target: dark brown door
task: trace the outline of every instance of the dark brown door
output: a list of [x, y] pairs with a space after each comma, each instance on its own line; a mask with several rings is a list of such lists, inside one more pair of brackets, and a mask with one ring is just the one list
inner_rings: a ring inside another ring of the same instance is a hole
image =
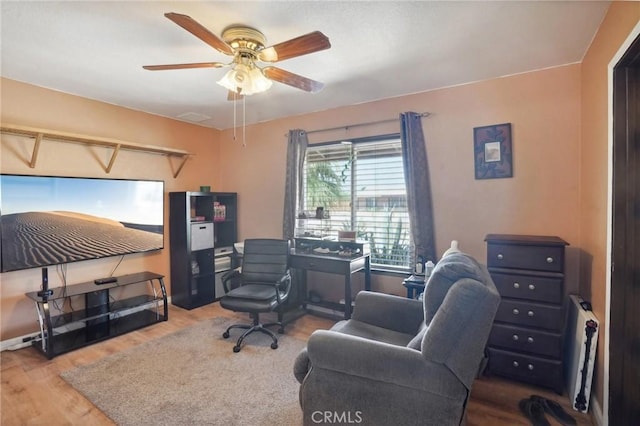
[[609, 407], [609, 425], [640, 425], [640, 37], [637, 37], [614, 69], [613, 91], [613, 224], [611, 298]]

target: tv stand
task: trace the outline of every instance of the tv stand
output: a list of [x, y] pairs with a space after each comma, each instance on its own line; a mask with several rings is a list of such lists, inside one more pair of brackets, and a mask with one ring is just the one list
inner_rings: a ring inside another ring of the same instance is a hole
[[[162, 275], [150, 272], [141, 272], [116, 277], [116, 281], [98, 285], [93, 281], [50, 289], [53, 293], [45, 297], [39, 296], [37, 292], [30, 292], [25, 295], [35, 302], [40, 328], [40, 336], [31, 343], [50, 359], [58, 355], [162, 321], [168, 321], [168, 310], [167, 295]], [[51, 304], [57, 301], [63, 306], [66, 299], [75, 296], [84, 297], [84, 306], [78, 309], [52, 314]], [[129, 287], [125, 292], [126, 298], [116, 300], [111, 290], [120, 287]]]

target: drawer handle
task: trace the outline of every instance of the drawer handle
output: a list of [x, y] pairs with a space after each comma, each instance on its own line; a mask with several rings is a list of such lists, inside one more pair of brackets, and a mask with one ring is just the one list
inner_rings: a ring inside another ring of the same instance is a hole
[[554, 262], [554, 259], [551, 257], [547, 257], [546, 260], [546, 262], [550, 264]]
[[531, 311], [531, 310], [527, 312], [527, 315], [530, 317], [534, 317], [534, 311]]
[[518, 366], [519, 368], [519, 363], [517, 361], [513, 361], [512, 365], [517, 368]]
[[519, 310], [516, 308], [514, 308], [512, 312], [513, 312], [514, 315], [518, 315], [519, 314]]
[[528, 364], [527, 369], [528, 367], [528, 370], [532, 371], [534, 370], [534, 366], [532, 364]]
[[514, 341], [518, 341], [519, 340], [519, 336], [516, 334], [515, 333], [512, 337], [512, 338]]
[[535, 286], [534, 284], [529, 284], [528, 287], [529, 290], [534, 291], [536, 287]]
[[503, 254], [502, 255], [501, 253], [497, 255], [497, 259], [499, 260], [503, 260], [504, 257]]
[[520, 285], [518, 282], [514, 282], [513, 286], [515, 289], [519, 289]]
[[530, 343], [534, 343], [534, 339], [530, 336], [527, 338], [527, 342]]

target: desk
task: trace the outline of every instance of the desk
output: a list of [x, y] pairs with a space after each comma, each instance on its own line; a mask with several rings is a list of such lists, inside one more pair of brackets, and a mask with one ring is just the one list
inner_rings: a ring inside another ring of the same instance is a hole
[[371, 287], [370, 254], [366, 254], [355, 257], [348, 257], [328, 255], [319, 255], [294, 251], [290, 254], [290, 267], [292, 268], [304, 270], [306, 276], [306, 271], [313, 271], [345, 275], [345, 280], [344, 284], [345, 290], [344, 319], [350, 319], [352, 310], [351, 281], [351, 275], [356, 272], [364, 271], [365, 275], [365, 290], [370, 291]]
[[424, 291], [425, 287], [425, 276], [420, 276], [412, 275], [404, 280], [403, 279], [403, 284], [407, 289], [407, 297], [412, 299], [416, 298]]

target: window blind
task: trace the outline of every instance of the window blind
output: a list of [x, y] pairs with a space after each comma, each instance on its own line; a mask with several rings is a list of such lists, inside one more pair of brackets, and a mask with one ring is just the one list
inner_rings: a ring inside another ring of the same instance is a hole
[[413, 248], [410, 236], [405, 183], [400, 139], [398, 135], [373, 139], [355, 140], [309, 146], [306, 153], [304, 169], [304, 204], [307, 216], [313, 218], [318, 207], [323, 207], [323, 219], [309, 219], [306, 228], [314, 236], [336, 238], [341, 230], [355, 230], [358, 239], [369, 241], [372, 253], [371, 260], [373, 268], [384, 269], [408, 269], [413, 263]]

